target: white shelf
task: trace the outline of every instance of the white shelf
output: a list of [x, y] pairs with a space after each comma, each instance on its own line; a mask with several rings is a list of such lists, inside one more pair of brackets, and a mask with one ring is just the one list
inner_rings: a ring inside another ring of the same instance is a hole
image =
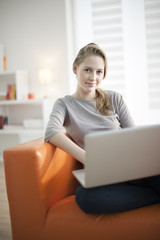
[[23, 129], [0, 129], [0, 135], [4, 135], [15, 134], [19, 134], [17, 135], [21, 134], [25, 135], [26, 134], [30, 134], [28, 135], [33, 134], [33, 135], [36, 134], [40, 134], [44, 132], [44, 129], [25, 129], [21, 128]]
[[16, 73], [14, 72], [4, 71], [0, 71], [0, 75], [12, 75]]
[[27, 104], [41, 104], [43, 100], [39, 99], [40, 100], [36, 99], [31, 99], [29, 100], [4, 100], [0, 101], [0, 105], [12, 105]]

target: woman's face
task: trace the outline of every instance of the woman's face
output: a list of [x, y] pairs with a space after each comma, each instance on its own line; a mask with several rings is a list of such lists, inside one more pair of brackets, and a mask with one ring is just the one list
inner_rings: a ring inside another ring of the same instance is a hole
[[86, 94], [88, 93], [95, 92], [96, 88], [99, 87], [100, 84], [104, 77], [104, 62], [103, 58], [99, 56], [92, 55], [87, 57], [86, 57], [82, 63], [79, 66], [75, 65], [73, 67], [73, 72], [76, 74], [77, 78], [78, 90], [80, 90], [86, 93]]

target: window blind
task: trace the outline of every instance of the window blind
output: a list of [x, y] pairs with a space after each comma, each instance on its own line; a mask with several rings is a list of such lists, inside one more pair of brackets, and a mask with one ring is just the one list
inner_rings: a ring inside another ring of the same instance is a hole
[[147, 51], [147, 57], [148, 77], [148, 84], [149, 104], [149, 109], [156, 110], [160, 109], [160, 0], [144, 0], [145, 14], [146, 35]]
[[119, 92], [124, 95], [125, 91], [124, 61], [123, 38], [123, 34], [122, 11], [121, 0], [92, 0], [91, 6], [92, 12], [93, 39], [95, 43], [99, 44], [105, 51], [108, 61], [108, 66], [107, 79], [102, 83], [102, 87], [108, 89], [113, 89]]

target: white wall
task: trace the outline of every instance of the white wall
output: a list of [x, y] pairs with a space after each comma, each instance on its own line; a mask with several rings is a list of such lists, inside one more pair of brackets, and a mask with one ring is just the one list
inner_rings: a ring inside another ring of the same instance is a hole
[[69, 89], [69, 85], [67, 79], [67, 52], [66, 33], [65, 10], [65, 0], [27, 0], [29, 1], [21, 0], [7, 0], [3, 1], [0, 1], [0, 44], [3, 44], [7, 59], [8, 71], [14, 71], [18, 69], [25, 69], [29, 71], [30, 85], [30, 92], [34, 92], [37, 98], [41, 97], [43, 94], [43, 87], [38, 80], [38, 70], [41, 68], [50, 68], [52, 71], [52, 82], [49, 87], [50, 93], [55, 95], [55, 97], [68, 93]]

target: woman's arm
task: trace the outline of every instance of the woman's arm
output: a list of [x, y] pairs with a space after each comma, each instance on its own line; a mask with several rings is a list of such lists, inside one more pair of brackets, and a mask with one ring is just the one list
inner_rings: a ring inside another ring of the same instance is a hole
[[128, 108], [123, 98], [119, 93], [115, 92], [114, 101], [114, 106], [119, 117], [120, 123], [122, 128], [135, 127], [135, 124], [132, 118]]
[[85, 150], [84, 150], [81, 148], [70, 139], [63, 133], [58, 133], [52, 137], [52, 138], [48, 141], [52, 144], [60, 148], [68, 153], [83, 164], [85, 164]]

